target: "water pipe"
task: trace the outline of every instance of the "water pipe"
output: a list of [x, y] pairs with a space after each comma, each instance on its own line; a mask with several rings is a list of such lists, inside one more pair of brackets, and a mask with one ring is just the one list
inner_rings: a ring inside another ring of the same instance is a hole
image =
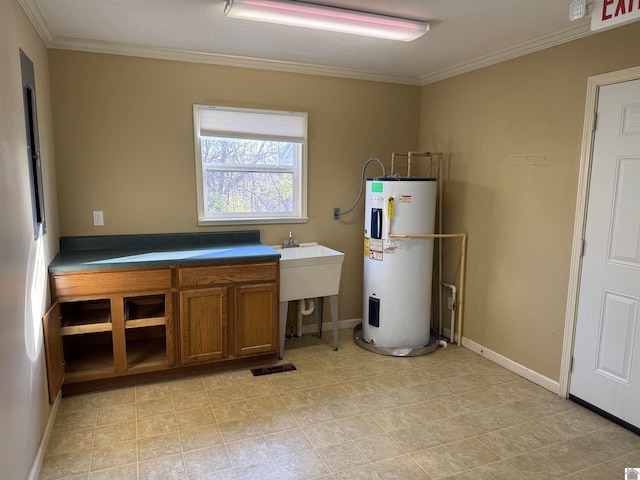
[[302, 319], [303, 315], [309, 315], [314, 312], [315, 308], [315, 302], [313, 298], [308, 299], [299, 299], [298, 302], [297, 327], [297, 336], [302, 338]]
[[450, 342], [452, 343], [454, 342], [455, 330], [454, 331], [455, 325], [455, 315], [457, 307], [456, 303], [457, 299], [456, 298], [457, 290], [456, 286], [448, 283], [441, 282], [442, 286], [450, 289], [451, 291], [452, 299], [450, 308], [451, 310], [451, 314], [450, 337]]
[[392, 232], [392, 218], [390, 217], [387, 223], [387, 230], [388, 238], [413, 238], [438, 239], [438, 249], [439, 311], [439, 333], [442, 334], [442, 286], [442, 239], [460, 238], [461, 242], [460, 263], [459, 296], [459, 300], [456, 305], [458, 312], [458, 323], [457, 327], [458, 337], [457, 345], [461, 346], [464, 290], [466, 262], [467, 240], [467, 233], [462, 233], [448, 234], [442, 233], [443, 229], [442, 225], [443, 191], [442, 182], [443, 170], [443, 152], [434, 153], [426, 151], [423, 152], [415, 152], [401, 153], [395, 152], [392, 155], [391, 170], [390, 176], [394, 176], [395, 160], [395, 156], [406, 156], [408, 159], [408, 169], [407, 176], [410, 177], [410, 165], [412, 157], [426, 157], [431, 160], [430, 171], [433, 169], [433, 161], [435, 156], [438, 159], [436, 177], [437, 181], [438, 213], [438, 229], [437, 233], [431, 234], [401, 234]]

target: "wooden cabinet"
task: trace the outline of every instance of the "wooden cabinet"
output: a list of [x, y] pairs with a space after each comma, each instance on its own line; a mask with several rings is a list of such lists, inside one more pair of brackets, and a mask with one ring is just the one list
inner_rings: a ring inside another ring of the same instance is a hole
[[268, 261], [239, 264], [228, 264], [180, 268], [178, 273], [180, 293], [180, 336], [181, 360], [183, 364], [196, 364], [217, 359], [234, 358], [266, 353], [275, 353], [277, 349], [278, 327], [278, 283], [279, 269], [277, 261]]
[[228, 300], [228, 287], [216, 287], [185, 291], [180, 293], [180, 339], [181, 363], [187, 365], [222, 359], [227, 357]]
[[234, 288], [234, 353], [237, 357], [260, 353], [276, 351], [278, 343], [278, 306], [279, 293], [274, 283], [263, 283], [259, 284], [238, 286]]
[[174, 326], [174, 307], [175, 285], [172, 268], [129, 271], [102, 271], [55, 274], [51, 276], [52, 292], [54, 303], [43, 319], [50, 394], [50, 402], [54, 401], [63, 383], [76, 383], [165, 369], [176, 365], [176, 356]]
[[277, 260], [255, 262], [225, 263], [197, 266], [86, 271], [51, 274], [53, 305], [43, 319], [50, 399], [52, 404], [63, 384], [87, 385], [101, 383], [123, 384], [125, 376], [130, 384], [135, 382], [134, 374], [161, 374], [165, 376], [170, 371], [176, 375], [197, 373], [201, 367], [211, 364], [225, 365], [226, 360], [236, 368], [240, 365], [231, 361], [243, 358], [257, 362], [277, 353], [278, 326], [279, 268]]
[[61, 332], [61, 318], [59, 305], [55, 302], [43, 318], [44, 336], [48, 381], [49, 395], [50, 403], [53, 403], [62, 387], [64, 380], [64, 359]]
[[146, 269], [118, 270], [114, 271], [106, 270], [97, 271], [93, 270], [68, 273], [59, 273], [51, 275], [52, 291], [60, 298], [68, 298], [89, 295], [90, 296], [120, 293], [124, 291], [128, 292], [162, 290], [174, 288], [173, 269], [169, 268], [160, 268], [158, 269]]

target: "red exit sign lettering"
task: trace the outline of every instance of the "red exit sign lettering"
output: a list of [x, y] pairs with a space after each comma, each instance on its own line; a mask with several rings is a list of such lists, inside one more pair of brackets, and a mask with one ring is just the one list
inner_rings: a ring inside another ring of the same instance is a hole
[[598, 30], [640, 19], [640, 0], [595, 0], [591, 26], [591, 30]]

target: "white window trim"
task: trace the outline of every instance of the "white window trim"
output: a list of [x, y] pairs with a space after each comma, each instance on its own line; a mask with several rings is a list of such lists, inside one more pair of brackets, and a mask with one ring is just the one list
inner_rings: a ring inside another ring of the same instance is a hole
[[[194, 130], [197, 206], [198, 226], [231, 225], [303, 223], [308, 222], [307, 208], [307, 112], [292, 112], [241, 108], [194, 104], [193, 108]], [[292, 216], [279, 215], [271, 216], [261, 215], [242, 218], [242, 213], [233, 218], [210, 219], [205, 216], [204, 192], [201, 131], [200, 110], [217, 108], [241, 112], [254, 112], [262, 114], [278, 114], [289, 113], [304, 116], [305, 133], [301, 151], [300, 166], [300, 178], [298, 186], [300, 190], [300, 210], [298, 215]]]

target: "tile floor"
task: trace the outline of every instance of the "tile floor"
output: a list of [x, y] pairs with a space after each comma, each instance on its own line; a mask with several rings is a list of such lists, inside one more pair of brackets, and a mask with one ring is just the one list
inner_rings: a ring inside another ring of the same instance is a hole
[[298, 370], [254, 378], [248, 370], [212, 375], [62, 399], [39, 479], [239, 479], [311, 479], [334, 480], [360, 479], [537, 480], [623, 480], [625, 467], [640, 466], [640, 437], [507, 371], [468, 350], [452, 346], [424, 357], [406, 358], [386, 357], [365, 351], [354, 344], [349, 330], [341, 331], [340, 350], [335, 353], [330, 346], [331, 331], [321, 341], [309, 334], [300, 340], [287, 340], [284, 362], [293, 362]]

